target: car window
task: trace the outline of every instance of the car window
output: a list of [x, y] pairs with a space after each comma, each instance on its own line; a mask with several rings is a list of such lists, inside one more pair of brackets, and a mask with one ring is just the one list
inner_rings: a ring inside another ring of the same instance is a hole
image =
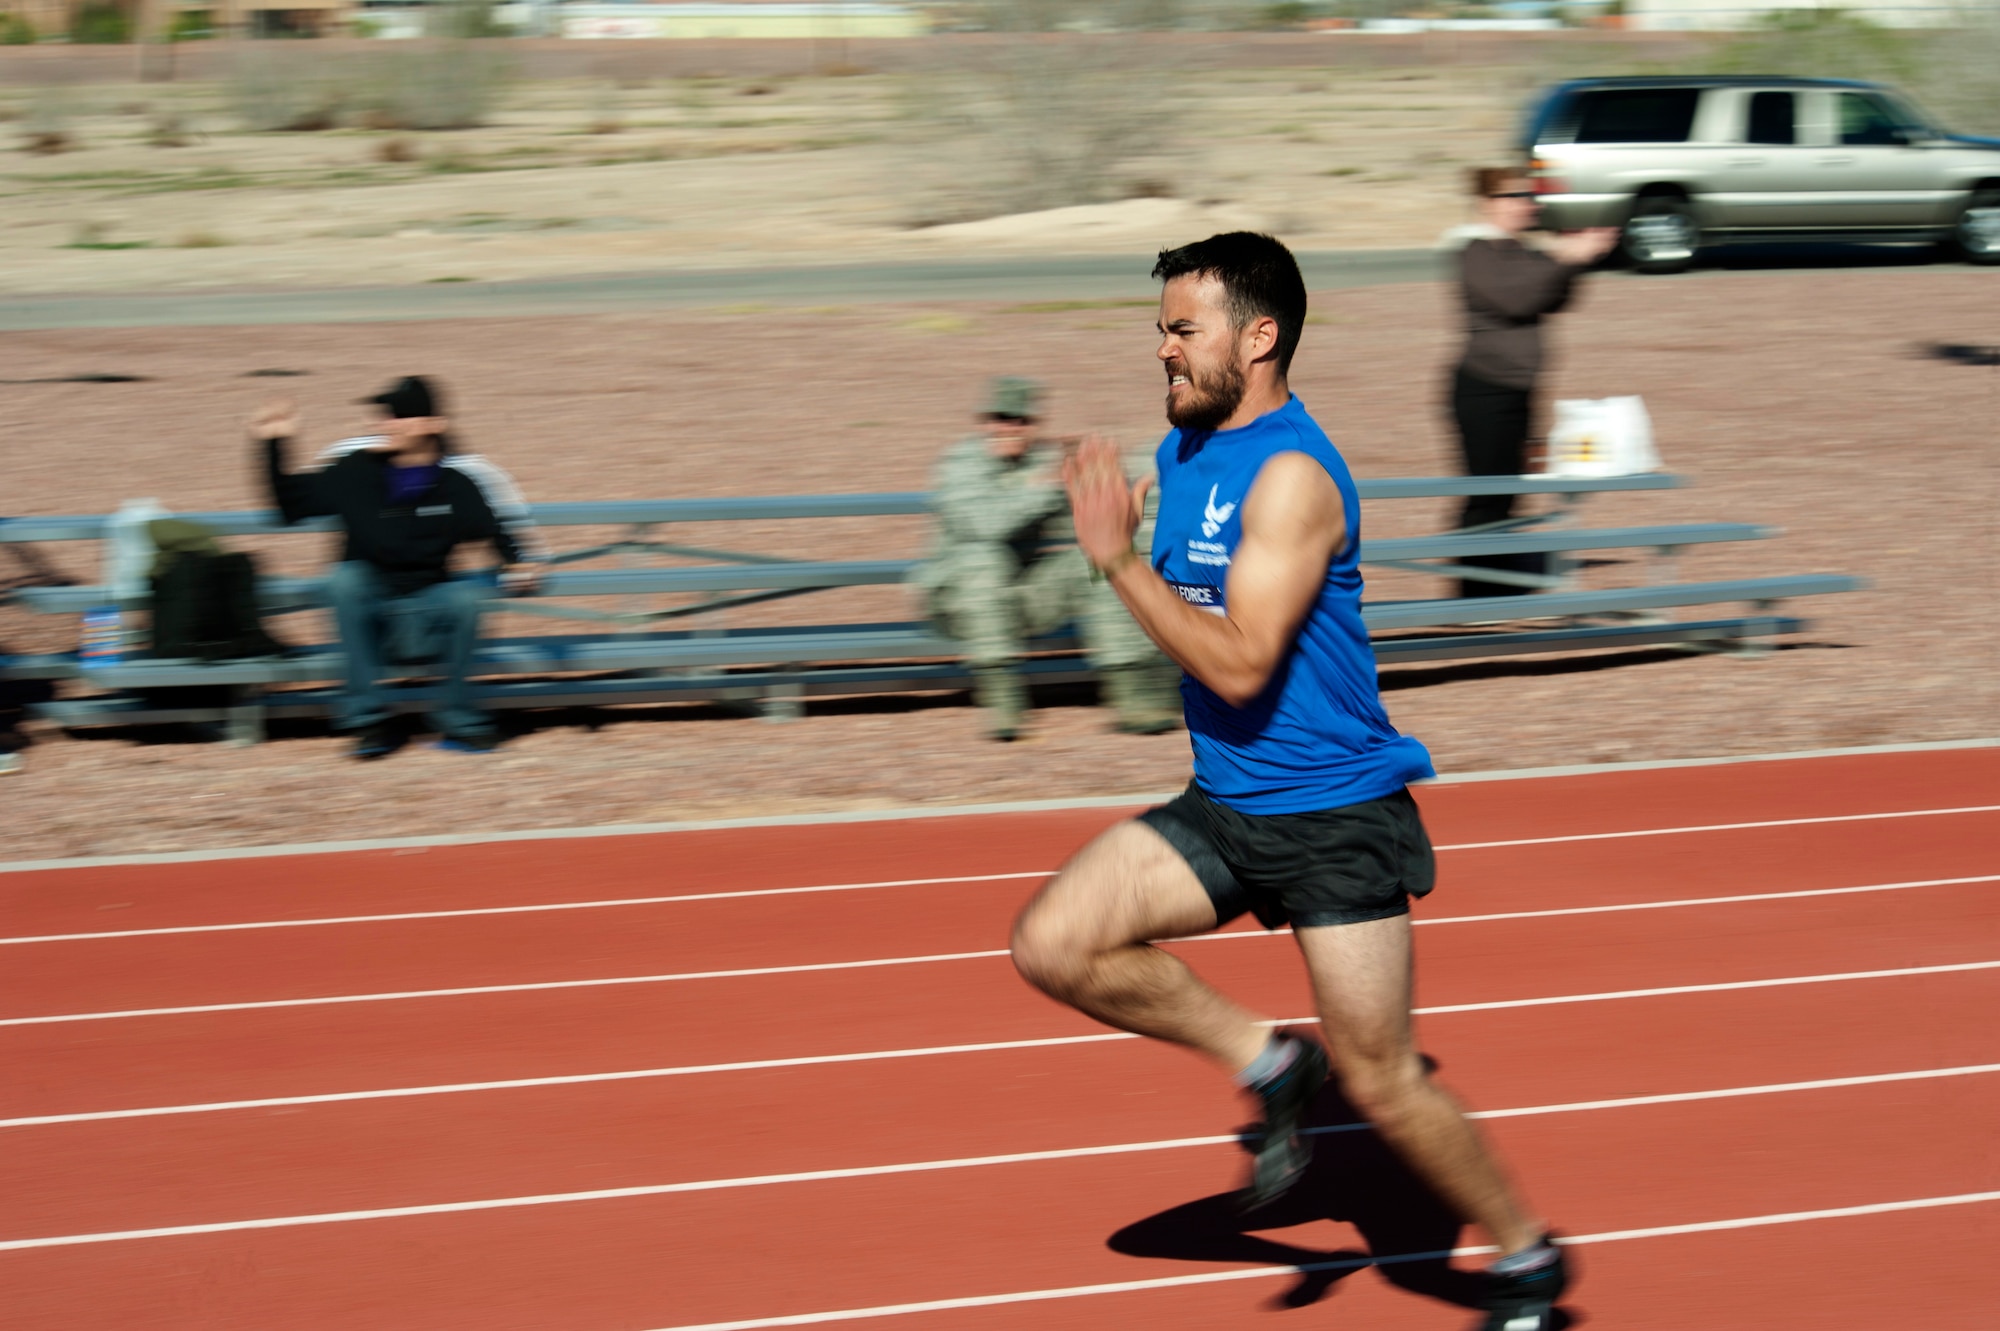
[[1646, 88], [1642, 89], [1607, 89], [1590, 92], [1579, 98], [1577, 126], [1574, 137], [1575, 143], [1661, 143], [1686, 141], [1692, 126], [1700, 92], [1692, 88]]
[[1919, 138], [1935, 137], [1940, 134], [1933, 119], [1904, 95], [1882, 95], [1878, 99], [1897, 120], [1899, 124]]
[[1891, 145], [1905, 142], [1899, 131], [1905, 127], [1904, 122], [1879, 99], [1867, 94], [1842, 92], [1838, 97], [1838, 123], [1840, 131], [1840, 142], [1844, 145]]
[[1746, 142], [1760, 144], [1787, 145], [1796, 144], [1796, 96], [1790, 92], [1758, 92], [1751, 97]]

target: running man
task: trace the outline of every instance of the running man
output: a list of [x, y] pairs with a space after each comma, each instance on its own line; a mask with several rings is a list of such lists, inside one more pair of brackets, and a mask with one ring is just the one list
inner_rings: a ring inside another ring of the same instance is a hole
[[[1412, 1040], [1410, 898], [1432, 889], [1435, 859], [1407, 782], [1434, 774], [1424, 746], [1394, 730], [1383, 709], [1360, 603], [1357, 490], [1342, 458], [1288, 387], [1287, 373], [1306, 315], [1306, 289], [1291, 253], [1274, 238], [1239, 231], [1161, 253], [1152, 275], [1163, 281], [1159, 319], [1169, 432], [1158, 452], [1159, 504], [1150, 559], [1131, 548], [1148, 482], [1130, 485], [1111, 441], [1088, 439], [1065, 469], [1079, 544], [1152, 639], [1180, 665], [1195, 779], [1177, 799], [1106, 831], [1075, 855], [1022, 912], [1011, 943], [1016, 967], [1037, 988], [1111, 1026], [1186, 1046], [1212, 1058], [1261, 1101], [1264, 1123], [1242, 1204], [1250, 1210], [1277, 1199], [1307, 1168], [1311, 1141], [1299, 1132], [1328, 1071], [1382, 1137], [1460, 1216], [1483, 1227], [1502, 1253], [1487, 1277], [1488, 1331], [1548, 1331], [1567, 1278], [1562, 1255], [1528, 1212], [1453, 1098], [1429, 1077]], [[1208, 931], [1248, 910], [1270, 927], [1291, 923], [1317, 997], [1326, 1049], [1228, 1000], [1152, 941]]]

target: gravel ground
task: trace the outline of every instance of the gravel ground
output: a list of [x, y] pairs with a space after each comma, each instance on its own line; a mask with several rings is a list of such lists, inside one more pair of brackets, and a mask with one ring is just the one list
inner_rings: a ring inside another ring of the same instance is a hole
[[[1591, 523], [1749, 520], [1784, 527], [1781, 539], [1688, 554], [1683, 578], [1821, 571], [1865, 574], [1871, 590], [1794, 606], [1814, 621], [1804, 638], [1759, 659], [1659, 651], [1413, 666], [1383, 672], [1390, 714], [1453, 771], [1989, 736], [2000, 732], [1998, 370], [1940, 350], [2000, 343], [2000, 275], [1939, 264], [1705, 273], [1668, 281], [1599, 276], [1559, 328], [1554, 396], [1645, 395], [1668, 467], [1692, 480], [1682, 492], [1594, 500]], [[453, 389], [467, 444], [497, 457], [537, 500], [921, 488], [938, 447], [965, 427], [982, 379], [997, 372], [1038, 374], [1052, 385], [1055, 429], [1103, 428], [1139, 446], [1160, 432], [1149, 306], [897, 306], [249, 329], [65, 331], [6, 335], [4, 509], [16, 513], [95, 512], [142, 494], [184, 511], [260, 502], [238, 423], [269, 389], [296, 392], [320, 442], [358, 421], [352, 400], [399, 372], [431, 372]], [[699, 706], [636, 707], [546, 718], [488, 758], [416, 750], [364, 767], [323, 731], [300, 728], [253, 749], [27, 726], [26, 772], [5, 780], [0, 859], [1169, 790], [1187, 778], [1186, 736], [1111, 737], [1085, 694], [1070, 693], [1038, 711], [1032, 741], [991, 746], [962, 695], [814, 704], [803, 721], [776, 725]], [[1294, 384], [1363, 476], [1440, 474], [1456, 468], [1438, 402], [1453, 347], [1447, 290], [1430, 284], [1339, 292], [1317, 301]], [[840, 559], [919, 551], [921, 522], [798, 523], [681, 534], [683, 539]], [[910, 614], [906, 592], [882, 588], [765, 610], [763, 620]], [[0, 580], [95, 572], [90, 547], [52, 545], [0, 558]], [[0, 644], [17, 651], [72, 641], [74, 628], [0, 607]], [[1372, 504], [1370, 534], [1431, 531], [1448, 522], [1444, 504]], [[308, 569], [325, 554], [319, 537], [262, 542], [272, 567]], [[1437, 580], [1398, 574], [1373, 583], [1376, 596], [1436, 594]], [[95, 372], [145, 376], [133, 384], [40, 382]], [[1586, 574], [1605, 586], [1646, 570], [1608, 562]], [[279, 630], [302, 640], [313, 626], [296, 619]]]

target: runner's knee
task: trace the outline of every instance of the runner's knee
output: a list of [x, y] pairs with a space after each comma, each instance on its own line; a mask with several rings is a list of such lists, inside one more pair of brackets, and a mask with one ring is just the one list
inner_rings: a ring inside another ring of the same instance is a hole
[[1423, 1093], [1427, 1086], [1427, 1073], [1421, 1061], [1412, 1051], [1399, 1051], [1345, 1057], [1337, 1060], [1337, 1071], [1343, 1093], [1352, 1105], [1371, 1121], [1397, 1117], [1412, 1100]]
[[1088, 971], [1090, 950], [1079, 935], [1060, 918], [1060, 912], [1049, 905], [1046, 892], [1028, 905], [1015, 924], [1010, 944], [1011, 957], [1018, 972], [1033, 986], [1057, 998], [1071, 997], [1081, 989]]
[[1099, 994], [1102, 983], [1116, 983], [1103, 973], [1102, 959], [1137, 943], [1201, 932], [1216, 924], [1214, 908], [1179, 854], [1152, 829], [1135, 821], [1115, 825], [1085, 846], [1023, 910], [1014, 928], [1011, 950], [1016, 967], [1028, 982], [1065, 1002], [1086, 994]]

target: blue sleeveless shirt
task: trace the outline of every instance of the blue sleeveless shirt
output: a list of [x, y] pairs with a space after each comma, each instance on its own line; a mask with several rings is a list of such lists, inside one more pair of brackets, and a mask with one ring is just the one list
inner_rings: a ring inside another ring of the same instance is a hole
[[1232, 431], [1168, 433], [1157, 455], [1160, 495], [1151, 564], [1183, 599], [1215, 614], [1226, 614], [1226, 581], [1241, 534], [1241, 506], [1266, 461], [1280, 452], [1302, 452], [1320, 464], [1339, 487], [1348, 532], [1315, 602], [1260, 697], [1237, 709], [1190, 675], [1181, 685], [1197, 783], [1211, 798], [1249, 814], [1297, 813], [1341, 807], [1390, 795], [1413, 780], [1435, 775], [1424, 745], [1394, 730], [1381, 704], [1373, 653], [1360, 614], [1359, 499], [1348, 467], [1296, 396], [1284, 406]]

